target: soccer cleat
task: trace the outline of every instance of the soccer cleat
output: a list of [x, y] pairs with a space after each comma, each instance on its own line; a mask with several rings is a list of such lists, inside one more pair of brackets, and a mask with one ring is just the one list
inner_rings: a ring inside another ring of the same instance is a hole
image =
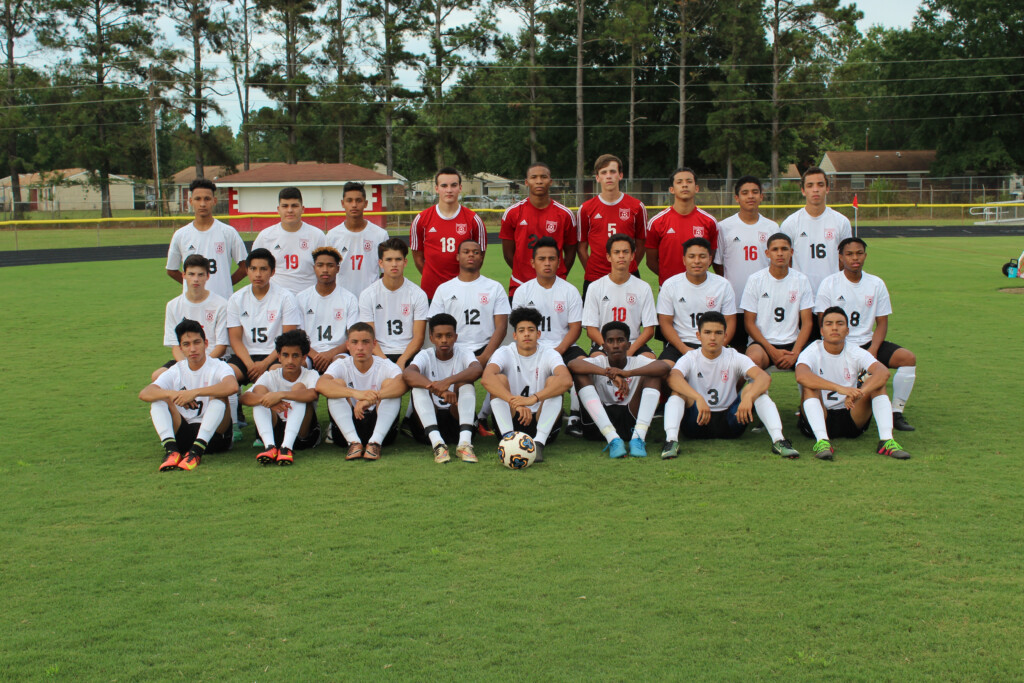
[[771, 451], [772, 453], [788, 459], [795, 459], [799, 457], [799, 452], [793, 448], [792, 443], [786, 439], [781, 439], [772, 443]]
[[479, 436], [484, 437], [492, 437], [496, 434], [490, 429], [489, 429], [486, 423], [486, 419], [482, 419], [478, 418], [476, 422], [476, 429]]
[[444, 464], [450, 462], [451, 458], [447, 446], [443, 443], [433, 447], [434, 457], [434, 462], [438, 464]]
[[193, 470], [201, 464], [201, 456], [193, 451], [191, 449], [188, 454], [178, 463], [177, 467], [182, 470], [189, 471]]
[[911, 455], [906, 451], [893, 439], [889, 439], [884, 441], [880, 440], [878, 444], [877, 453], [901, 460], [910, 459]]
[[815, 457], [821, 460], [833, 460], [834, 458], [835, 449], [829, 441], [824, 439], [816, 442], [813, 447], [814, 458]]
[[179, 469], [178, 465], [182, 458], [181, 454], [176, 451], [167, 453], [165, 458], [159, 467], [159, 471], [170, 471]]
[[892, 414], [893, 424], [893, 428], [899, 431], [903, 431], [910, 432], [915, 431], [915, 427], [909, 424], [904, 417], [902, 412], [895, 412]]
[[661, 458], [664, 460], [676, 458], [678, 454], [679, 445], [677, 441], [666, 441], [663, 446], [661, 453]]
[[278, 449], [275, 446], [271, 445], [267, 450], [258, 454], [256, 458], [259, 463], [265, 465], [270, 465], [275, 463], [278, 457], [279, 453]]
[[472, 444], [465, 443], [467, 444], [459, 444], [456, 449], [457, 455], [462, 462], [471, 463], [475, 463], [479, 462]]
[[362, 459], [364, 455], [364, 449], [361, 443], [354, 442], [349, 444], [345, 460], [348, 461]]
[[626, 445], [621, 438], [617, 437], [608, 443], [604, 450], [609, 451], [609, 458], [616, 459], [623, 458], [627, 453]]
[[582, 422], [580, 418], [572, 415], [567, 422], [566, 429], [566, 433], [573, 438], [582, 438], [583, 436]]
[[381, 445], [377, 443], [368, 443], [365, 448], [363, 456], [365, 460], [378, 460], [381, 455]]
[[283, 447], [280, 448], [276, 459], [276, 463], [281, 466], [288, 466], [294, 464], [294, 455], [292, 450], [288, 448]]
[[265, 447], [261, 437], [257, 436], [257, 438], [253, 441], [252, 446], [254, 448], [263, 448]]
[[243, 434], [242, 429], [237, 423], [233, 425], [232, 434], [232, 443], [240, 443], [244, 437]]
[[411, 426], [411, 419], [403, 418], [400, 424], [399, 429], [399, 433], [411, 439], [415, 439], [414, 438]]
[[535, 453], [534, 464], [539, 463], [544, 461], [543, 453], [543, 449], [544, 445], [540, 442], [534, 441], [535, 449]]
[[646, 445], [644, 440], [638, 437], [633, 437], [629, 443], [629, 455], [633, 457], [646, 457], [647, 455]]

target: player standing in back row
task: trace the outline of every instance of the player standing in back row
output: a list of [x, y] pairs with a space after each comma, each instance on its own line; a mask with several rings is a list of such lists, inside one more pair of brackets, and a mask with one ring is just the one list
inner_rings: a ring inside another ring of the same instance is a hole
[[793, 253], [792, 267], [808, 277], [813, 290], [816, 294], [824, 278], [839, 271], [838, 244], [853, 234], [848, 218], [825, 205], [829, 189], [829, 181], [823, 170], [817, 167], [810, 167], [803, 174], [801, 180], [801, 192], [806, 200], [805, 207], [788, 216], [780, 226], [780, 231], [789, 235], [792, 241]]
[[659, 276], [659, 286], [669, 278], [685, 271], [683, 244], [695, 237], [705, 238], [714, 247], [717, 243], [718, 228], [714, 217], [696, 206], [695, 199], [699, 189], [695, 172], [688, 168], [679, 168], [671, 175], [669, 192], [673, 197], [672, 205], [658, 214], [651, 220], [647, 230], [646, 245], [646, 255], [649, 269]]
[[367, 287], [380, 278], [381, 273], [379, 265], [378, 245], [390, 238], [387, 231], [378, 226], [368, 222], [363, 216], [367, 203], [364, 185], [356, 182], [349, 182], [344, 185], [342, 205], [345, 211], [345, 221], [328, 232], [326, 236], [327, 244], [337, 249], [342, 257], [337, 282], [358, 298]]
[[273, 254], [277, 263], [274, 279], [276, 285], [296, 294], [314, 285], [317, 279], [314, 272], [312, 252], [326, 244], [324, 233], [319, 229], [302, 221], [302, 214], [304, 209], [300, 189], [293, 187], [287, 187], [280, 190], [277, 210], [281, 222], [261, 231], [257, 236], [253, 244], [254, 249], [265, 248]]

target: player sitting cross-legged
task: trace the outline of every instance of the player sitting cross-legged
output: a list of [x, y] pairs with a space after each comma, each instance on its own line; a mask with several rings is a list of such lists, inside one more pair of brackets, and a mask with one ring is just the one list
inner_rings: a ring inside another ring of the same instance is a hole
[[[829, 436], [855, 438], [867, 430], [869, 419], [874, 416], [879, 438], [877, 453], [897, 459], [909, 459], [910, 455], [892, 437], [893, 426], [892, 405], [886, 392], [889, 370], [867, 351], [846, 341], [849, 331], [848, 316], [842, 308], [834, 306], [823, 311], [821, 322], [821, 339], [810, 344], [799, 356], [796, 367], [796, 379], [802, 390], [802, 409], [799, 421], [800, 431], [817, 440], [813, 448], [815, 457], [825, 460], [833, 460], [834, 449]], [[867, 375], [861, 385], [858, 380], [865, 371]]]
[[434, 347], [421, 350], [402, 373], [411, 391], [411, 401], [416, 411], [410, 425], [413, 436], [422, 443], [430, 443], [433, 449], [435, 462], [442, 464], [451, 460], [446, 443], [458, 442], [457, 455], [464, 462], [474, 463], [478, 461], [472, 446], [476, 393], [474, 383], [482, 375], [482, 368], [471, 350], [458, 345], [457, 321], [451, 314], [439, 313], [429, 318], [429, 338]]
[[184, 359], [166, 371], [140, 392], [139, 399], [151, 404], [151, 419], [165, 450], [165, 456], [159, 471], [192, 470], [199, 465], [204, 454], [228, 450], [232, 445], [231, 421], [227, 411], [227, 398], [238, 391], [238, 386], [231, 369], [225, 362], [207, 356], [208, 343], [203, 328], [197, 321], [185, 320], [176, 326], [175, 331]]
[[276, 337], [275, 347], [280, 365], [263, 374], [251, 389], [242, 396], [241, 400], [244, 405], [252, 406], [255, 424], [265, 448], [256, 458], [263, 465], [292, 465], [294, 460], [294, 451], [312, 448], [319, 444], [321, 433], [315, 410], [319, 395], [315, 389], [320, 374], [306, 367], [306, 359], [310, 349], [310, 340], [303, 330], [293, 330]]
[[621, 458], [627, 454], [626, 442], [629, 443], [628, 455], [644, 458], [647, 454], [645, 444], [646, 434], [660, 399], [660, 384], [670, 368], [668, 364], [642, 356], [626, 356], [629, 345], [629, 327], [625, 323], [614, 321], [604, 325], [601, 331], [604, 342], [603, 348], [606, 354], [574, 359], [569, 364], [584, 412], [582, 424], [584, 438], [592, 440], [606, 439], [611, 458]]
[[[682, 355], [669, 375], [668, 382], [673, 394], [666, 403], [664, 421], [667, 439], [662, 452], [662, 459], [674, 458], [678, 453], [678, 436], [680, 429], [688, 439], [730, 439], [739, 437], [756, 412], [773, 440], [772, 453], [794, 459], [800, 455], [783, 436], [781, 420], [777, 408], [767, 394], [772, 379], [746, 356], [724, 345], [727, 326], [725, 317], [717, 311], [708, 311], [701, 317], [698, 327], [699, 350]], [[745, 379], [750, 379], [739, 393], [736, 389]]]

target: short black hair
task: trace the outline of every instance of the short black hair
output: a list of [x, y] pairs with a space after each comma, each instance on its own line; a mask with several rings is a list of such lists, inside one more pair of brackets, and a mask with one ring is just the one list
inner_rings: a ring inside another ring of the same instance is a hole
[[559, 249], [557, 241], [554, 238], [545, 236], [546, 237], [541, 237], [536, 240], [531, 248], [533, 256], [535, 256], [539, 248], [550, 247], [555, 249], [557, 254], [559, 253]]
[[518, 307], [511, 312], [509, 322], [514, 332], [519, 323], [526, 321], [531, 322], [539, 329], [543, 322], [543, 316], [536, 308], [528, 307]]
[[462, 181], [461, 175], [455, 167], [447, 166], [442, 168], [435, 173], [434, 180], [436, 186], [440, 175], [454, 175], [458, 177], [459, 184], [461, 185]]
[[280, 334], [275, 341], [275, 350], [279, 354], [285, 346], [295, 346], [299, 347], [303, 355], [308, 355], [310, 348], [310, 341], [308, 336], [304, 330], [300, 329], [296, 329]]
[[540, 167], [546, 169], [550, 176], [551, 170], [548, 164], [544, 162], [539, 161], [528, 164], [526, 172], [526, 177], [529, 177], [529, 171], [535, 168]]
[[397, 237], [392, 237], [378, 244], [378, 258], [383, 259], [384, 252], [390, 250], [395, 250], [400, 252], [405, 259], [408, 254], [408, 245], [401, 239]]
[[182, 337], [187, 333], [196, 333], [200, 335], [203, 340], [206, 340], [205, 332], [201, 324], [195, 320], [187, 319], [183, 319], [175, 328], [175, 333], [180, 346]]
[[751, 175], [743, 175], [734, 183], [734, 195], [738, 196], [743, 185], [748, 184], [755, 184], [760, 192], [763, 190], [762, 183], [758, 177]]
[[792, 248], [792, 239], [785, 233], [781, 232], [777, 232], [770, 235], [767, 241], [765, 248], [769, 248], [773, 242], [780, 239], [786, 241]]
[[457, 321], [453, 315], [446, 313], [439, 313], [429, 318], [428, 323], [431, 334], [436, 326], [451, 326], [457, 330]]
[[845, 247], [846, 246], [851, 243], [856, 243], [861, 245], [864, 249], [866, 251], [867, 246], [865, 241], [858, 237], [849, 237], [844, 239], [839, 243], [838, 248], [838, 252], [842, 253]]
[[606, 253], [610, 255], [613, 243], [624, 241], [628, 243], [632, 251], [636, 252], [636, 241], [631, 237], [622, 233], [616, 233], [607, 239], [606, 244]]
[[195, 178], [189, 185], [189, 190], [190, 194], [197, 189], [207, 189], [216, 194], [216, 186], [214, 182], [205, 178]]
[[480, 241], [474, 238], [470, 237], [462, 240], [457, 246], [456, 253], [459, 253], [461, 250], [461, 246], [467, 243], [471, 243], [475, 244], [479, 247], [481, 247]]
[[801, 175], [801, 189], [806, 185], [806, 178], [810, 175], [820, 174], [824, 176], [826, 187], [830, 185], [828, 174], [821, 168], [817, 166], [811, 166], [804, 171]]
[[848, 325], [849, 321], [848, 316], [844, 309], [838, 306], [832, 306], [825, 309], [822, 314], [822, 323], [825, 317], [830, 314], [841, 314], [844, 320]]
[[630, 335], [630, 328], [626, 323], [619, 321], [612, 321], [605, 324], [601, 329], [602, 336], [607, 336], [608, 332], [615, 330], [623, 332], [628, 342]]
[[354, 181], [350, 181], [345, 183], [343, 187], [343, 196], [351, 191], [356, 191], [362, 193], [364, 200], [366, 197], [366, 193], [364, 184]]
[[276, 269], [276, 260], [273, 254], [266, 248], [258, 248], [250, 252], [246, 260], [246, 267], [251, 267], [252, 262], [255, 260], [265, 260], [272, 271]]
[[706, 323], [716, 323], [720, 324], [726, 329], [726, 320], [723, 314], [718, 311], [708, 311], [702, 314], [698, 322], [698, 330], [703, 330]]
[[199, 254], [190, 254], [184, 261], [182, 267], [182, 272], [186, 272], [189, 267], [202, 267], [209, 275], [210, 271], [210, 261], [205, 257]]
[[278, 195], [279, 201], [285, 199], [296, 199], [302, 202], [302, 195], [300, 190], [295, 187], [286, 187], [281, 189]]
[[322, 255], [326, 255], [332, 258], [336, 264], [340, 264], [342, 260], [341, 254], [334, 247], [324, 246], [316, 249], [311, 253], [314, 263], [318, 257]]
[[712, 250], [710, 242], [706, 239], [701, 237], [694, 237], [685, 241], [683, 245], [683, 254], [685, 255], [691, 247], [696, 246], [706, 249], [710, 254]]
[[679, 167], [670, 174], [669, 181], [670, 185], [674, 184], [674, 180], [676, 176], [680, 173], [687, 172], [691, 174], [694, 179], [694, 183], [699, 185], [698, 178], [697, 174], [692, 168], [683, 166], [684, 167]]
[[357, 322], [348, 328], [347, 333], [348, 336], [355, 332], [369, 332], [372, 339], [375, 339], [375, 331], [373, 326], [365, 322]]

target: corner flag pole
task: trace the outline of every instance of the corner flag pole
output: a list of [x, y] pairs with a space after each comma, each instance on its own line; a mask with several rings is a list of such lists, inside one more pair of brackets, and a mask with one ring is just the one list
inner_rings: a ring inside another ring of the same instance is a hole
[[858, 198], [855, 193], [852, 203], [854, 208], [855, 216], [853, 234], [854, 238], [857, 236], [857, 232], [858, 214], [859, 213], [858, 206]]

